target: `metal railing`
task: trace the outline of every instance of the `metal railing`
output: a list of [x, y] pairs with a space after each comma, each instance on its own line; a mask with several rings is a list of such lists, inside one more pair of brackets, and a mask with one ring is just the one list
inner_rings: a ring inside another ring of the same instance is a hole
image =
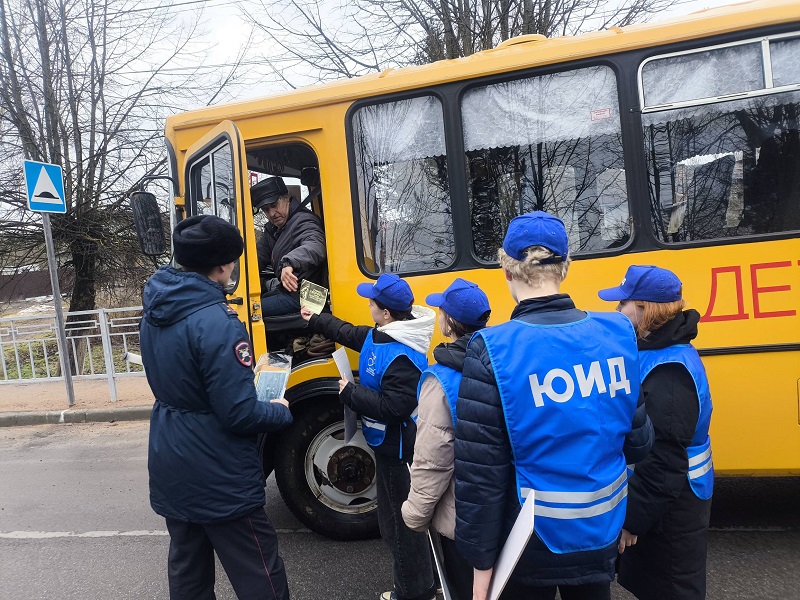
[[[65, 313], [68, 360], [73, 378], [82, 379], [108, 379], [112, 401], [117, 401], [115, 378], [120, 377], [144, 375], [143, 367], [127, 360], [127, 352], [139, 352], [139, 327], [142, 306]], [[42, 381], [63, 379], [60, 369], [56, 319], [55, 314], [0, 318], [0, 384]]]

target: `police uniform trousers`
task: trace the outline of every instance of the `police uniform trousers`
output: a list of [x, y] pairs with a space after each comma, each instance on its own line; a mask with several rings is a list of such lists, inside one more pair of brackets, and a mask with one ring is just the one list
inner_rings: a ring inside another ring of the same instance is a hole
[[289, 600], [289, 593], [283, 561], [278, 554], [278, 543], [276, 533], [263, 508], [234, 520], [207, 524], [189, 523], [167, 518], [166, 524], [171, 537], [168, 560], [169, 591], [171, 600], [214, 600], [215, 567], [214, 552], [217, 554], [239, 600]]

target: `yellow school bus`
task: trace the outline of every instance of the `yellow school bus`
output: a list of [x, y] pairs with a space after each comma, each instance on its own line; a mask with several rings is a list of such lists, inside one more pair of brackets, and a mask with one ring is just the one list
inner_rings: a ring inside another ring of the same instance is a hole
[[[246, 247], [228, 300], [248, 326], [256, 354], [282, 349], [286, 341], [303, 334], [298, 316], [263, 318], [256, 244], [264, 219], [253, 215], [249, 192], [251, 182], [269, 174], [298, 179], [310, 167], [318, 169], [322, 192], [306, 199], [325, 224], [330, 282], [330, 310], [342, 319], [368, 324], [367, 302], [355, 294], [356, 284], [393, 271], [408, 279], [418, 303], [460, 275], [479, 284], [491, 297], [493, 324], [508, 319], [513, 305], [495, 258], [507, 224], [515, 215], [537, 209], [558, 215], [566, 224], [574, 260], [564, 288], [584, 310], [612, 310], [596, 296], [597, 289], [618, 284], [629, 264], [654, 264], [674, 270], [684, 283], [684, 296], [703, 315], [697, 344], [706, 366], [715, 406], [711, 433], [717, 474], [800, 474], [800, 2], [769, 0], [705, 11], [669, 21], [553, 39], [528, 34], [472, 56], [306, 88], [263, 99], [191, 111], [168, 118], [165, 129], [174, 183], [171, 224], [191, 214], [214, 213], [239, 226]], [[376, 533], [374, 470], [371, 452], [360, 437], [344, 446], [341, 404], [337, 400], [338, 371], [328, 357], [318, 357], [294, 365], [287, 393], [296, 421], [284, 434], [261, 441], [266, 473], [274, 470], [281, 493], [294, 514], [311, 529], [337, 538], [358, 538]]]

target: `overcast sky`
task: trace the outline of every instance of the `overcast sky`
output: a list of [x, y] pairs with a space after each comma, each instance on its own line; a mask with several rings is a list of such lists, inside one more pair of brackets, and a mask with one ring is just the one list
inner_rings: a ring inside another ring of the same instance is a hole
[[[215, 45], [211, 55], [213, 62], [221, 66], [226, 65], [235, 60], [248, 29], [241, 21], [239, 6], [243, 4], [241, 0], [173, 0], [177, 10], [183, 10], [189, 19], [199, 6], [203, 7], [202, 20], [204, 33]], [[737, 3], [731, 0], [677, 0], [670, 9], [654, 17], [651, 21], [661, 20], [705, 9]], [[267, 85], [255, 85], [237, 95], [238, 99], [244, 99], [263, 96], [280, 90], [273, 84]], [[256, 61], [270, 50], [261, 46], [247, 59]], [[256, 64], [249, 67], [253, 73], [258, 73], [260, 70]], [[260, 5], [249, 1], [245, 6], [252, 7]], [[275, 3], [276, 10], [280, 9], [280, 3]]]

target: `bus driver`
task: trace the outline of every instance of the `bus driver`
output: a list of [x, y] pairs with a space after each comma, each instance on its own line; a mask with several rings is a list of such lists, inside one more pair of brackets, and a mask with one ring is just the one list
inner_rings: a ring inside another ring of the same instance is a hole
[[262, 289], [262, 314], [267, 317], [300, 312], [299, 287], [300, 281], [306, 279], [327, 288], [328, 284], [325, 238], [321, 220], [313, 212], [302, 206], [298, 200], [291, 197], [282, 177], [270, 177], [251, 187], [251, 198], [253, 209], [261, 209], [269, 221], [257, 243], [259, 270], [263, 272], [273, 270], [275, 277], [268, 279]]

